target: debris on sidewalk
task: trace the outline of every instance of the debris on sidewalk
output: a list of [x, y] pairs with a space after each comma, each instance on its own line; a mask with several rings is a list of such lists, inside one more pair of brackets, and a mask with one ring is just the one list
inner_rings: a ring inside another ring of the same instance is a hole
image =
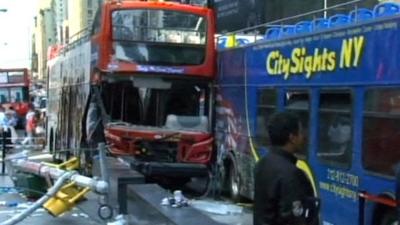
[[0, 187], [0, 196], [1, 194], [10, 193], [17, 193], [19, 192], [16, 188], [12, 187]]
[[198, 209], [199, 210], [215, 214], [223, 215], [234, 214], [241, 214], [243, 211], [243, 207], [231, 203], [212, 201], [214, 200], [192, 200], [190, 203], [191, 206]]
[[116, 215], [115, 221], [109, 222], [108, 221], [107, 225], [127, 225], [128, 223], [124, 215], [118, 215], [117, 217]]
[[163, 199], [162, 198], [161, 205], [165, 206], [169, 206], [168, 205], [174, 208], [178, 208], [188, 206], [188, 199], [183, 195], [181, 190], [177, 190], [173, 192], [173, 197], [167, 197]]

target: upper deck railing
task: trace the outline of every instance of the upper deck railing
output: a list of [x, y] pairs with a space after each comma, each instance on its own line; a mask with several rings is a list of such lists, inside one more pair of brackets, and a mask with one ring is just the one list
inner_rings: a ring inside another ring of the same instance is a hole
[[371, 8], [364, 7], [365, 1], [361, 0], [355, 0], [339, 4], [319, 10], [316, 10], [290, 17], [279, 19], [274, 21], [224, 34], [218, 37], [218, 48], [221, 49], [241, 46], [262, 40], [267, 41], [271, 41], [289, 37], [293, 37], [297, 35], [303, 35], [309, 33], [327, 30], [361, 23], [395, 15], [400, 13], [400, 3], [390, 2], [386, 2], [380, 3]]

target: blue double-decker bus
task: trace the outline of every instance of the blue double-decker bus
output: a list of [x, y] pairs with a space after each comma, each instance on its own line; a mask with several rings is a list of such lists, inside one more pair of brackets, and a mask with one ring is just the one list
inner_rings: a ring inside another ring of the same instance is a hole
[[[382, 3], [371, 9], [356, 8], [348, 14], [337, 14], [295, 24], [293, 33], [284, 33], [287, 25], [274, 30], [281, 33], [273, 36], [271, 30], [267, 30], [264, 40], [242, 46], [221, 50], [218, 61], [219, 65], [216, 126], [215, 130], [218, 150], [218, 160], [225, 186], [234, 198], [241, 196], [253, 198], [253, 171], [255, 163], [268, 151], [269, 143], [266, 127], [268, 119], [273, 112], [286, 110], [298, 113], [306, 129], [308, 139], [306, 148], [299, 155], [299, 165], [307, 174], [313, 185], [316, 195], [321, 199], [320, 224], [327, 225], [383, 225], [396, 224], [395, 167], [400, 159], [400, 7], [394, 3]], [[333, 18], [342, 16], [348, 19], [336, 24]], [[300, 30], [299, 25], [311, 23], [308, 30]], [[326, 22], [326, 27], [317, 27], [317, 22]]]

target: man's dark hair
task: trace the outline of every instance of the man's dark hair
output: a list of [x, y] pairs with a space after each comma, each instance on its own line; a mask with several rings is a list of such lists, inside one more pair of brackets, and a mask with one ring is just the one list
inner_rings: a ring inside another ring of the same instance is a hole
[[276, 146], [282, 146], [286, 144], [289, 140], [290, 133], [291, 134], [298, 134], [299, 130], [299, 122], [300, 122], [299, 118], [295, 113], [291, 112], [279, 112], [273, 114], [270, 119], [267, 126], [270, 139], [271, 145]]

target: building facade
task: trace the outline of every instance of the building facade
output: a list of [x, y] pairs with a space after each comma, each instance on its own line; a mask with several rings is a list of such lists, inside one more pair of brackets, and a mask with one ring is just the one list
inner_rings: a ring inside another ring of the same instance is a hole
[[47, 51], [48, 47], [56, 43], [57, 42], [56, 33], [57, 33], [55, 25], [54, 16], [54, 12], [52, 9], [52, 0], [40, 0], [39, 3], [38, 12], [35, 18], [34, 38], [32, 39], [34, 43], [31, 45], [35, 47], [34, 48], [32, 54], [32, 64], [37, 66], [36, 68], [32, 68], [34, 76], [33, 79], [36, 80], [41, 80], [45, 79], [46, 75]]
[[39, 9], [35, 19], [35, 30], [33, 35], [32, 52], [32, 69], [35, 75], [34, 79], [41, 80], [46, 80], [47, 66], [48, 50], [51, 45], [64, 45], [73, 42], [85, 34], [84, 30], [91, 26], [95, 13], [100, 5], [102, 4], [103, 0], [39, 0]]
[[68, 21], [69, 33], [67, 42], [72, 42], [80, 38], [91, 25], [93, 21], [96, 12], [99, 6], [104, 1], [100, 0], [82, 0], [80, 1], [68, 1], [68, 17], [67, 15]]

